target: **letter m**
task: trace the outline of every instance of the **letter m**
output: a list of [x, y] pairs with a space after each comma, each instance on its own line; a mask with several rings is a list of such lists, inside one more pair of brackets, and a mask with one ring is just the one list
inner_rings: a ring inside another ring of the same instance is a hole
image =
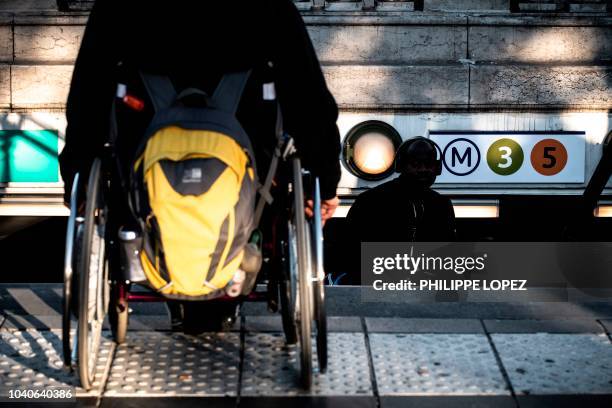
[[471, 168], [471, 147], [468, 147], [465, 151], [462, 157], [459, 153], [459, 152], [456, 147], [452, 147], [451, 153], [452, 161], [452, 167], [456, 167], [456, 159], [458, 160], [459, 164], [463, 164], [463, 163], [467, 158], [467, 166]]

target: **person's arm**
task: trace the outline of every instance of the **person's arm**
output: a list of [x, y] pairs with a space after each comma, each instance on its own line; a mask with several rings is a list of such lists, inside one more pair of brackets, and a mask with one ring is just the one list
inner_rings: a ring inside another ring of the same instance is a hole
[[109, 6], [115, 2], [101, 0], [95, 3], [90, 14], [73, 72], [66, 110], [67, 124], [65, 146], [59, 158], [61, 174], [65, 184], [65, 202], [68, 202], [73, 178], [76, 172], [87, 173], [95, 157], [100, 153], [107, 138], [109, 126], [110, 108], [115, 91], [114, 74], [119, 58], [117, 35], [118, 25], [114, 23], [118, 11]]
[[339, 156], [340, 152], [339, 133], [336, 123], [338, 116], [338, 109], [335, 101], [328, 89], [316, 54], [301, 16], [291, 0], [282, 0], [274, 3], [274, 21], [276, 26], [272, 33], [276, 46], [273, 51], [273, 60], [276, 78], [276, 88], [282, 111], [285, 131], [294, 137], [298, 151], [303, 163], [304, 167], [320, 178], [322, 200], [330, 200], [336, 196], [336, 189], [340, 176]]

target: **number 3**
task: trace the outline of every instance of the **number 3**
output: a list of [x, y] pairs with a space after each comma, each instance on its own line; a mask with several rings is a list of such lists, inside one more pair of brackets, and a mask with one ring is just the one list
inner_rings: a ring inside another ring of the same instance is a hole
[[512, 164], [512, 160], [511, 156], [512, 152], [511, 148], [507, 146], [502, 146], [497, 149], [502, 153], [500, 157], [500, 159], [504, 159], [506, 163], [498, 163], [498, 167], [501, 168], [507, 168], [511, 166]]

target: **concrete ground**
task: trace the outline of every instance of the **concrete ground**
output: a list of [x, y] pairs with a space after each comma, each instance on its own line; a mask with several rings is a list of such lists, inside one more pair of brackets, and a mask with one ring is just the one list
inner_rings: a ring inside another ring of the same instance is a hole
[[[134, 304], [126, 344], [116, 347], [107, 331], [101, 351], [94, 388], [89, 393], [77, 388], [77, 400], [80, 405], [101, 406], [160, 406], [177, 405], [261, 407], [290, 406], [377, 407], [455, 407], [612, 406], [612, 306], [605, 302], [576, 303], [556, 302], [523, 304], [481, 303], [411, 304], [363, 304], [359, 302], [359, 289], [333, 287], [328, 289], [329, 339], [329, 367], [326, 374], [319, 373], [316, 362], [313, 389], [304, 393], [297, 385], [299, 362], [298, 349], [285, 346], [279, 316], [268, 314], [263, 305], [247, 304], [236, 327], [227, 333], [207, 333], [195, 336], [172, 332], [162, 304]], [[61, 286], [56, 284], [6, 284], [0, 286], [0, 383], [6, 388], [57, 385], [77, 385], [76, 377], [61, 368]]]

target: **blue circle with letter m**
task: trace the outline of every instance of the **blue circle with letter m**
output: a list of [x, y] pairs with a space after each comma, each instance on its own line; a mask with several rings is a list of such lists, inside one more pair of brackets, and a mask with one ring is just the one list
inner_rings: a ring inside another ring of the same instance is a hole
[[478, 166], [480, 164], [481, 156], [480, 152], [476, 144], [471, 140], [464, 138], [459, 138], [453, 140], [445, 146], [442, 156], [444, 166], [451, 174], [458, 176], [463, 176], [471, 174]]

